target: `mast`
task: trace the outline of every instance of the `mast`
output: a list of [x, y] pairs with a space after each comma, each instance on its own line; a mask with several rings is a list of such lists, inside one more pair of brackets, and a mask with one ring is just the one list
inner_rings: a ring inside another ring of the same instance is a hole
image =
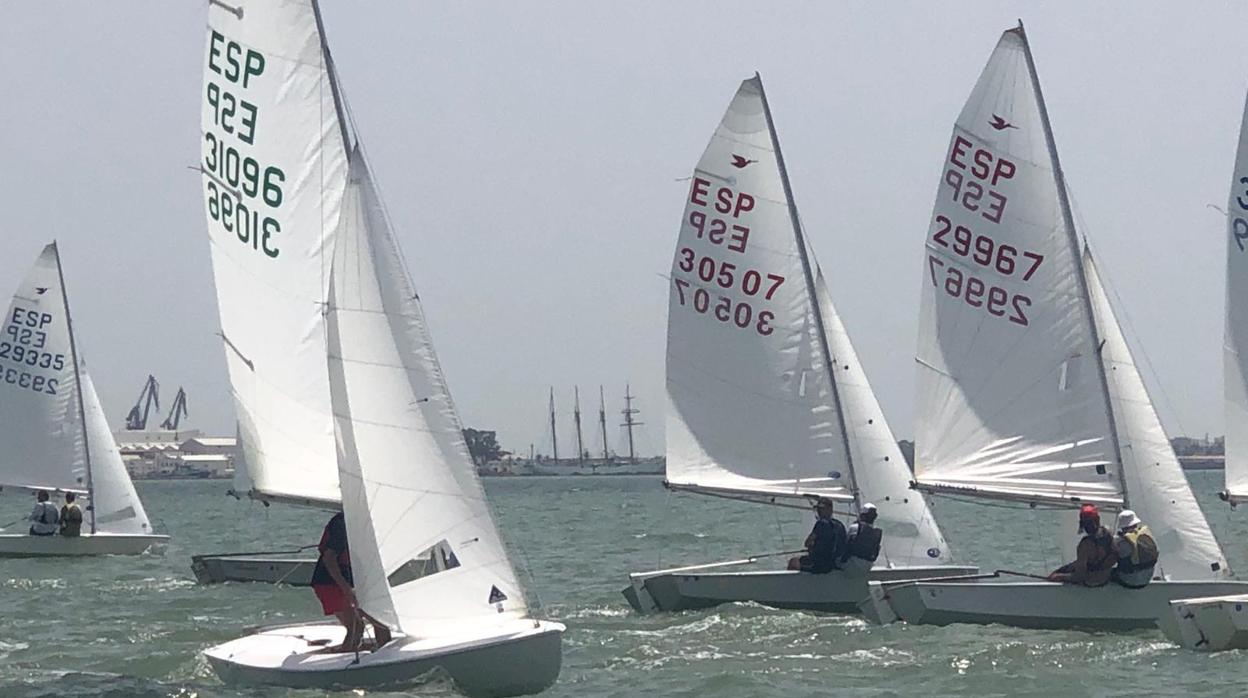
[[1102, 390], [1112, 447], [1117, 460], [1117, 470], [1115, 474], [1123, 491], [1123, 507], [1129, 507], [1129, 495], [1122, 471], [1123, 458], [1104, 364], [1101, 354], [1104, 344], [1097, 326], [1087, 281], [1082, 252], [1076, 231], [1063, 172], [1058, 155], [1045, 101], [1040, 87], [1038, 74], [1021, 19], [1015, 31], [1021, 40], [1036, 99], [1047, 146], [1053, 167], [1063, 221], [1066, 228], [1072, 258], [1077, 268], [1077, 278], [1085, 312], [1087, 316], [1093, 345], [1097, 354], [1096, 367]]
[[[760, 75], [756, 72], [755, 77], [758, 87], [770, 136], [778, 166], [801, 262], [808, 295], [816, 325], [819, 343], [822, 351], [830, 386], [847, 467], [851, 474], [855, 471], [845, 420], [844, 411], [839, 394], [837, 376], [817, 295], [814, 277], [785, 163], [776, 132], [773, 119]], [[853, 496], [856, 505], [862, 505], [856, 476], [853, 480]]]
[[80, 375], [79, 362], [72, 322], [59, 252], [59, 248], [54, 240], [52, 244], [54, 249], [59, 282], [61, 287], [63, 304], [65, 309], [67, 330], [69, 335], [71, 359], [74, 371], [78, 414], [82, 428], [89, 505], [88, 509], [90, 520], [90, 530], [93, 535], [97, 532], [96, 515], [89, 436], [85, 415], [84, 401], [82, 395], [82, 381]]
[[640, 412], [631, 405], [633, 398], [630, 385], [626, 383], [625, 408], [622, 412], [624, 419], [622, 426], [626, 427], [627, 433], [629, 456], [629, 463], [635, 462], [635, 453], [634, 430], [634, 426], [641, 426], [643, 423], [634, 420], [634, 415]]
[[581, 414], [579, 404], [579, 387], [574, 386], [574, 417], [578, 450], [577, 451], [577, 459], [578, 463], [583, 463], [585, 451], [583, 441], [581, 419]]
[[557, 437], [556, 418], [553, 385], [550, 390], [549, 413], [549, 418], [552, 442], [553, 458], [556, 462], [559, 459]]
[[599, 418], [603, 448], [603, 457], [604, 463], [610, 459], [608, 444], [605, 405], [605, 399], [602, 386], [600, 384], [600, 405]]
[[319, 5], [319, 0], [312, 0], [312, 6], [320, 40], [322, 54], [324, 59], [334, 105], [339, 124], [344, 149], [350, 149], [351, 143], [347, 128], [347, 121], [335, 67], [328, 45], [323, 21]]

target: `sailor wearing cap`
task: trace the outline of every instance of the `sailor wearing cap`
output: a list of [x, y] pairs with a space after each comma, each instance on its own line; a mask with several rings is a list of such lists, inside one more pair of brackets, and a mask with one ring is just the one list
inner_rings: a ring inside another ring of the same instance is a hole
[[828, 573], [838, 568], [837, 564], [844, 554], [846, 543], [846, 530], [844, 524], [834, 518], [834, 505], [831, 499], [820, 497], [815, 506], [816, 518], [815, 525], [805, 541], [806, 555], [789, 559], [788, 569], [819, 574]]
[[1103, 586], [1109, 582], [1111, 571], [1118, 559], [1113, 547], [1113, 538], [1107, 529], [1101, 525], [1099, 513], [1093, 504], [1086, 504], [1081, 507], [1079, 515], [1079, 525], [1084, 537], [1079, 541], [1076, 552], [1076, 560], [1057, 569], [1048, 576], [1048, 580], [1092, 587]]
[[1157, 545], [1147, 526], [1143, 525], [1138, 516], [1131, 510], [1124, 509], [1118, 514], [1117, 525], [1119, 531], [1114, 539], [1114, 547], [1117, 557], [1117, 564], [1111, 575], [1113, 581], [1127, 588], [1142, 588], [1150, 583], [1159, 555]]
[[876, 506], [867, 502], [859, 510], [857, 521], [849, 526], [847, 549], [841, 561], [842, 568], [857, 576], [865, 576], [870, 570], [880, 553], [883, 532], [874, 526], [878, 513]]

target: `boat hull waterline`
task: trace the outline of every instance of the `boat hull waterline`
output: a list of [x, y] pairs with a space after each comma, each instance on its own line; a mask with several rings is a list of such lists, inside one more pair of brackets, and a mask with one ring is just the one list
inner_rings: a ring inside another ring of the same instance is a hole
[[37, 536], [26, 534], [0, 534], [0, 558], [64, 557], [69, 556], [140, 555], [151, 549], [162, 549], [170, 539], [168, 535], [95, 533], [71, 537], [57, 535]]
[[304, 587], [311, 585], [311, 577], [317, 560], [308, 558], [216, 555], [192, 556], [191, 568], [199, 584], [212, 584], [228, 582], [253, 582]]
[[465, 695], [486, 697], [524, 695], [540, 692], [553, 684], [560, 672], [562, 624], [528, 619], [511, 619], [499, 623], [481, 625], [435, 639], [398, 636], [377, 652], [351, 653], [322, 653], [325, 647], [341, 643], [345, 634], [341, 625], [320, 623], [272, 628], [205, 650], [204, 654], [221, 680], [230, 684], [269, 685], [297, 688], [337, 688], [358, 689], [420, 683], [448, 676]]
[[621, 592], [637, 612], [672, 612], [713, 607], [725, 603], [751, 602], [774, 608], [842, 613], [859, 613], [859, 605], [868, 597], [868, 582], [896, 582], [906, 580], [972, 575], [979, 571], [976, 567], [951, 565], [872, 569], [867, 577], [836, 571], [825, 574], [815, 574], [785, 570], [725, 572], [673, 571], [634, 574], [630, 576], [631, 584]]
[[997, 579], [959, 581], [927, 581], [884, 586], [882, 599], [896, 616], [910, 624], [945, 625], [957, 623], [980, 624], [998, 624], [1031, 629], [1079, 629], [1099, 631], [1119, 631], [1155, 628], [1159, 617], [1169, 611], [1169, 601], [1182, 598], [1248, 593], [1248, 581], [1154, 581], [1142, 589], [1130, 589], [1114, 584], [1094, 588], [1043, 581], [1004, 582]]
[[1170, 640], [1188, 649], [1211, 652], [1235, 649], [1248, 649], [1248, 595], [1242, 595], [1179, 599], [1171, 602], [1167, 613], [1163, 613], [1158, 619], [1158, 625]]

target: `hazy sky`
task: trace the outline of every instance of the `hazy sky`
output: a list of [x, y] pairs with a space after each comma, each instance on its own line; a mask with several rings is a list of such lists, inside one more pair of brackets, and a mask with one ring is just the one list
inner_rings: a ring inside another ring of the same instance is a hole
[[[1225, 205], [1248, 75], [1248, 3], [1031, 2], [936, 3], [534, 2], [328, 2], [323, 7], [331, 48], [418, 288], [455, 398], [468, 425], [499, 430], [503, 444], [520, 450], [539, 438], [550, 384], [569, 408], [573, 383], [592, 395], [603, 382], [614, 410], [628, 379], [647, 414], [650, 444], [660, 447], [667, 280], [689, 174], [740, 81], [758, 69], [765, 80], [802, 217], [852, 337], [897, 435], [911, 435], [915, 337], [923, 242], [953, 121], [1001, 32], [1022, 17], [1027, 24], [1065, 170], [1129, 335], [1148, 355], [1141, 365], [1170, 434], [1222, 433], [1221, 338], [1224, 295], [1224, 219], [1206, 204]], [[0, 288], [13, 290], [47, 240], [59, 238], [78, 338], [111, 421], [118, 428], [149, 371], [161, 379], [167, 401], [181, 383], [190, 395], [191, 425], [219, 433], [233, 428], [197, 172], [206, 1], [0, 2]]]

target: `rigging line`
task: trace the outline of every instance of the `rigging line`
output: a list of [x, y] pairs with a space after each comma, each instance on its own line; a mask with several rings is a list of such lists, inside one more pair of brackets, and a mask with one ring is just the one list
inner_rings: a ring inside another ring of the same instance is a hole
[[[1128, 334], [1134, 339], [1135, 351], [1128, 347], [1132, 360], [1137, 352], [1143, 359], [1153, 383], [1182, 434], [1188, 433], [1155, 368], [1128, 311], [1106, 266], [1097, 264], [1097, 272], [1103, 281], [1102, 286], [1108, 288], [1115, 302], [1110, 308], [1116, 319], [1120, 314], [1125, 323], [1119, 322], [1120, 327], [1125, 325]], [[1070, 197], [1077, 215], [1080, 230], [1086, 230], [1086, 223], [1072, 193]], [[1092, 245], [1085, 234], [1083, 237], [1084, 245], [1091, 249]], [[1099, 256], [1093, 251], [1094, 263]]]
[[1007, 500], [988, 500], [968, 495], [961, 495], [944, 492], [933, 491], [925, 493], [933, 498], [943, 498], [983, 507], [1013, 510], [1023, 509], [1041, 511], [1073, 511], [1074, 508], [1045, 502], [1011, 502]]

